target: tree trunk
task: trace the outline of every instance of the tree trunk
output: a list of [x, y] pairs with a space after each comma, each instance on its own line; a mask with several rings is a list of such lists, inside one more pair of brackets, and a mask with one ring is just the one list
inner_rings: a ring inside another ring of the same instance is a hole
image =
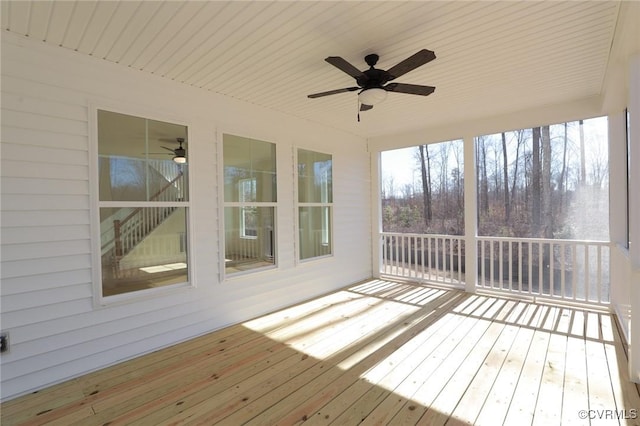
[[538, 237], [541, 223], [541, 181], [540, 176], [541, 172], [540, 157], [540, 127], [532, 128], [532, 173], [531, 194], [532, 232], [533, 236]]
[[508, 224], [510, 220], [510, 205], [509, 190], [508, 167], [508, 159], [506, 141], [506, 137], [504, 132], [502, 132], [502, 140], [503, 162], [503, 167], [504, 189], [504, 201], [505, 219], [505, 223]]
[[484, 138], [478, 138], [481, 160], [481, 166], [480, 170], [481, 174], [481, 188], [480, 195], [481, 203], [480, 201], [481, 210], [484, 214], [488, 214], [489, 208], [489, 189], [487, 168], [486, 149]]
[[553, 221], [551, 197], [551, 154], [550, 131], [549, 126], [543, 126], [541, 129], [542, 155], [542, 212], [543, 234], [545, 238], [553, 238]]
[[421, 167], [421, 177], [423, 193], [423, 214], [425, 226], [428, 228], [432, 218], [431, 196], [430, 183], [430, 173], [429, 160], [428, 147], [425, 145], [419, 145], [419, 152]]
[[564, 205], [565, 201], [566, 179], [567, 157], [568, 135], [568, 123], [564, 122], [564, 130], [563, 153], [562, 166], [561, 175], [559, 181], [559, 190], [560, 200], [559, 207], [561, 212], [565, 211]]
[[516, 153], [515, 157], [513, 177], [512, 182], [510, 207], [517, 206], [515, 197], [516, 193], [517, 185], [518, 172], [519, 162], [520, 149], [524, 133], [523, 131], [518, 131], [517, 140]]
[[449, 192], [448, 183], [449, 177], [448, 168], [449, 144], [440, 144], [439, 148], [439, 152], [441, 166], [440, 175], [440, 196], [442, 203], [440, 208], [441, 220], [441, 228], [444, 232], [446, 228], [446, 218], [450, 217], [449, 204]]

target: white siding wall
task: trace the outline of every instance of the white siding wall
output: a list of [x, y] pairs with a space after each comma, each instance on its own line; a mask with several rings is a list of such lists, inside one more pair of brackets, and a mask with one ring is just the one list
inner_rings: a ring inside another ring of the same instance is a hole
[[[10, 333], [10, 351], [1, 355], [2, 399], [9, 399], [18, 395], [321, 294], [371, 276], [371, 216], [369, 158], [364, 139], [156, 77], [7, 34], [2, 34], [2, 87], [1, 182], [2, 188], [1, 329]], [[193, 287], [128, 303], [95, 306], [92, 261], [92, 174], [90, 104], [113, 105], [117, 111], [189, 124], [191, 188], [192, 254]], [[222, 133], [231, 133], [277, 143], [278, 160], [278, 269], [220, 281], [219, 176], [219, 143]], [[320, 150], [334, 155], [334, 227], [335, 257], [299, 264], [295, 260], [293, 147]]]

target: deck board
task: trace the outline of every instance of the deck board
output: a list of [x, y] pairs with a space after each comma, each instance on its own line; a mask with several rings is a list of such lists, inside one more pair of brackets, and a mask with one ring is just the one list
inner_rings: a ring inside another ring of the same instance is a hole
[[[182, 424], [206, 425], [385, 424], [466, 425], [640, 424], [633, 416], [640, 407], [637, 387], [629, 381], [626, 351], [615, 320], [610, 314], [474, 294], [403, 282], [372, 280], [143, 356], [7, 402], [0, 407], [2, 425], [126, 425], [159, 425]], [[580, 419], [579, 410], [608, 410], [624, 419]]]

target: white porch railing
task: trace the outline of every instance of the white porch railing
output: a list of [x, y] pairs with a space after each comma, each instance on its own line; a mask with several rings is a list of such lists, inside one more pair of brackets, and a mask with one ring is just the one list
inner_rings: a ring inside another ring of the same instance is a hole
[[420, 281], [426, 281], [439, 283], [456, 287], [463, 287], [465, 282], [464, 273], [464, 236], [393, 233], [383, 232], [381, 236], [382, 250], [382, 259], [381, 272], [387, 275], [411, 278]]
[[[477, 237], [477, 288], [481, 289], [582, 304], [608, 305], [610, 300], [610, 243], [601, 241], [562, 240], [522, 238]], [[443, 284], [463, 288], [465, 281], [465, 249], [463, 236], [396, 233], [382, 232], [381, 237], [381, 274]]]
[[610, 252], [610, 243], [601, 241], [561, 240], [550, 239], [479, 237], [477, 250], [478, 260], [478, 288], [488, 289], [573, 302], [608, 305], [610, 301], [610, 282], [609, 278]]

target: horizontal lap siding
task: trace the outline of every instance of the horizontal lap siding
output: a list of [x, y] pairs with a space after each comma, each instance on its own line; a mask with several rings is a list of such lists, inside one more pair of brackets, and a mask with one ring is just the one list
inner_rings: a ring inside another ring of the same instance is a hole
[[[8, 392], [20, 391], [37, 381], [54, 381], [56, 376], [51, 374], [29, 378], [35, 371], [58, 365], [59, 346], [46, 340], [58, 338], [56, 331], [64, 333], [82, 326], [74, 316], [90, 311], [92, 304], [90, 220], [87, 105], [77, 96], [68, 97], [69, 91], [28, 80], [12, 69], [15, 65], [6, 67], [3, 57], [1, 166], [2, 214], [1, 268], [2, 288], [0, 300], [3, 330], [10, 330], [10, 352], [2, 355], [3, 399]], [[66, 319], [72, 319], [65, 329], [58, 326]], [[31, 328], [39, 330], [39, 336], [27, 332]], [[57, 339], [65, 343], [67, 338]]]
[[[2, 330], [10, 331], [11, 351], [2, 355], [1, 371], [3, 400], [232, 324], [305, 300], [370, 276], [370, 215], [368, 157], [363, 140], [355, 137], [286, 117], [214, 95], [95, 60], [83, 58], [62, 49], [53, 49], [25, 40], [3, 42], [2, 58], [1, 209], [1, 286], [0, 301]], [[94, 307], [92, 254], [89, 102], [97, 99], [118, 104], [134, 104], [153, 112], [159, 104], [161, 112], [189, 120], [189, 140], [198, 141], [192, 148], [190, 162], [193, 234], [193, 288], [122, 304]], [[275, 143], [278, 151], [278, 269], [219, 281], [219, 266], [217, 132], [235, 132]], [[335, 163], [334, 210], [334, 257], [300, 264], [293, 259], [298, 238], [294, 231], [293, 154], [296, 146], [333, 154]], [[33, 43], [33, 51], [22, 47]]]

